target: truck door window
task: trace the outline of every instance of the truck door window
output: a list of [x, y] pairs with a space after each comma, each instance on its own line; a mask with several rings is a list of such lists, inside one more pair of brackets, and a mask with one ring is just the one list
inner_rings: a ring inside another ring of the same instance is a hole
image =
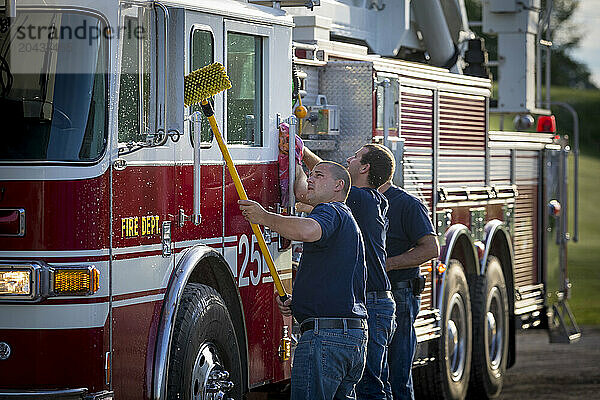
[[122, 143], [143, 141], [142, 135], [148, 130], [149, 106], [150, 97], [149, 93], [150, 81], [149, 69], [150, 61], [150, 47], [149, 33], [147, 29], [147, 25], [142, 18], [125, 16], [121, 62], [118, 121], [118, 140]]
[[[192, 30], [191, 41], [191, 65], [190, 72], [196, 70], [213, 63], [214, 61], [214, 39], [212, 33], [209, 31], [195, 28]], [[204, 143], [210, 143], [212, 140], [209, 123], [202, 113], [201, 136], [201, 141]], [[194, 105], [190, 107], [190, 114], [201, 109], [200, 105]], [[190, 128], [192, 144], [193, 144], [193, 124], [191, 124]]]
[[263, 146], [262, 127], [262, 98], [263, 74], [262, 53], [263, 37], [230, 32], [227, 35], [227, 71], [233, 87], [226, 92], [227, 100], [227, 142], [252, 146]]

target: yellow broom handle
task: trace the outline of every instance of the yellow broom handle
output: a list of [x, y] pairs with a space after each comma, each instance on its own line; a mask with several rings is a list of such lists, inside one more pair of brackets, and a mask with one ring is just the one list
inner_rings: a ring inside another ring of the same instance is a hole
[[[240, 199], [244, 200], [248, 200], [246, 193], [227, 147], [226, 146], [220, 132], [214, 115], [207, 116], [207, 119], [216, 138], [222, 154], [226, 162], [229, 171]], [[287, 295], [283, 287], [271, 256], [258, 225], [250, 223], [252, 229], [258, 241], [259, 246], [266, 261], [271, 275], [278, 293], [280, 297], [285, 298]], [[207, 100], [203, 100], [202, 103], [204, 105], [208, 104]]]

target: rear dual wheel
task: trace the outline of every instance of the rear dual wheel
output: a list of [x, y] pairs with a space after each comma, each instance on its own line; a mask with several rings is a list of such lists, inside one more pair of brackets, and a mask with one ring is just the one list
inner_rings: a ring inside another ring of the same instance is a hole
[[506, 369], [508, 350], [508, 332], [509, 320], [507, 291], [501, 263], [497, 257], [490, 256], [487, 263], [485, 276], [476, 276], [471, 283], [471, 292], [473, 319], [473, 353], [471, 373], [471, 381], [468, 394], [471, 399], [482, 399], [495, 398], [500, 394]]
[[217, 291], [205, 285], [189, 283], [184, 291], [176, 319], [170, 357], [168, 381], [168, 399], [205, 400], [218, 400], [231, 398], [241, 400], [243, 391], [242, 380], [242, 368], [240, 354], [233, 324], [225, 303]]
[[472, 338], [471, 307], [469, 288], [462, 264], [457, 260], [452, 259], [449, 264], [446, 273], [442, 303], [442, 326], [441, 336], [435, 351], [435, 359], [424, 367], [420, 367], [414, 370], [416, 397], [421, 398], [461, 400], [465, 398], [469, 382], [471, 363], [471, 342]]

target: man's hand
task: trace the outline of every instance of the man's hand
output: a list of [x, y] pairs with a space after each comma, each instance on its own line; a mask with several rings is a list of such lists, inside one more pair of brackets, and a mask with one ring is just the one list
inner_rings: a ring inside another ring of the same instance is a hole
[[282, 302], [278, 293], [275, 293], [276, 302], [279, 308], [279, 309], [283, 316], [292, 316], [292, 313], [290, 305], [291, 305], [292, 297], [288, 294], [288, 299], [284, 302]]
[[245, 219], [251, 223], [253, 223], [261, 225], [265, 225], [265, 220], [267, 215], [267, 211], [258, 203], [254, 201], [250, 200], [238, 200], [239, 207]]

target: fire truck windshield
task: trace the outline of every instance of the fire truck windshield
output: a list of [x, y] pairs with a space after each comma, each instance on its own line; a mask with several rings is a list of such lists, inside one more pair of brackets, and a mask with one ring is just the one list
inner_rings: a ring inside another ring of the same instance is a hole
[[15, 19], [0, 18], [0, 122], [3, 132], [0, 144], [0, 161], [56, 161], [89, 162], [97, 160], [103, 155], [107, 140], [107, 57], [105, 51], [111, 33], [96, 16], [72, 11], [19, 11]]

